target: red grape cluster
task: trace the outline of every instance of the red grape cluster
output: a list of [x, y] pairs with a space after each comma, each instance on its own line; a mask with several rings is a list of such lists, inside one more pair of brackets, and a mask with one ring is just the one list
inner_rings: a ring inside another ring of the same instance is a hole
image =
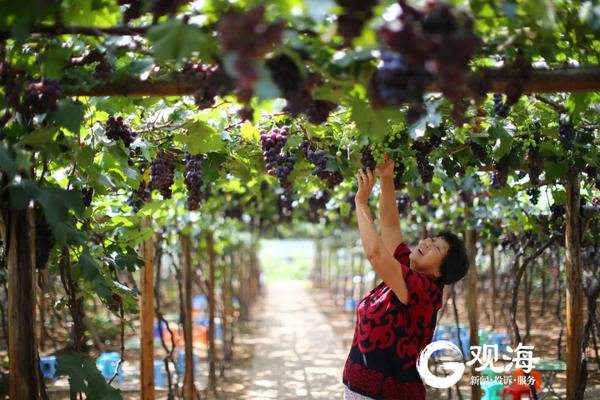
[[146, 184], [142, 179], [138, 187], [130, 196], [127, 201], [128, 205], [132, 208], [134, 212], [137, 212], [146, 201], [150, 200], [151, 196], [151, 192], [149, 188]]
[[164, 199], [168, 199], [171, 198], [172, 192], [170, 188], [174, 182], [175, 161], [172, 156], [160, 149], [151, 164], [151, 170], [150, 172], [151, 176], [150, 189], [158, 189]]
[[228, 52], [236, 55], [234, 65], [236, 75], [237, 93], [238, 99], [244, 103], [250, 102], [253, 92], [253, 86], [259, 77], [255, 64], [256, 60], [263, 56], [281, 41], [283, 32], [285, 28], [285, 22], [280, 21], [268, 24], [264, 20], [265, 6], [261, 4], [251, 10], [244, 12], [230, 10], [221, 17], [218, 28], [220, 40], [223, 48]]
[[24, 105], [26, 108], [30, 117], [37, 114], [42, 114], [56, 110], [58, 100], [64, 97], [63, 92], [58, 82], [50, 79], [43, 78], [41, 81], [32, 83], [28, 85], [24, 99]]
[[201, 174], [201, 155], [193, 155], [187, 152], [184, 157], [185, 166], [184, 167], [184, 181], [188, 192], [187, 205], [188, 210], [195, 210], [197, 209], [202, 198], [202, 194], [201, 188], [203, 181]]
[[[402, 102], [408, 101], [418, 106], [422, 105], [423, 88], [433, 79], [446, 98], [452, 101], [455, 109], [462, 110], [465, 106], [461, 100], [468, 94], [469, 76], [469, 63], [482, 41], [473, 33], [473, 20], [464, 12], [460, 11], [449, 4], [438, 2], [428, 2], [424, 10], [418, 10], [408, 5], [405, 0], [399, 0], [401, 11], [397, 20], [391, 22], [379, 29], [378, 34], [381, 40], [397, 54], [388, 55], [383, 53], [382, 73], [374, 75], [376, 89], [384, 88], [383, 96], [379, 96], [383, 101]], [[393, 70], [398, 71], [398, 78], [394, 77]], [[454, 118], [458, 117], [457, 113], [453, 112]], [[389, 82], [387, 88], [384, 82]]]
[[404, 182], [402, 181], [402, 177], [404, 173], [405, 169], [405, 165], [400, 161], [395, 161], [394, 166], [394, 187], [396, 190], [404, 188], [405, 186]]
[[339, 34], [345, 38], [347, 43], [352, 39], [361, 35], [364, 24], [374, 15], [372, 9], [378, 4], [379, 0], [336, 0], [336, 3], [343, 8], [343, 13], [338, 16], [338, 21], [337, 30]]
[[276, 127], [268, 132], [265, 129], [261, 129], [260, 134], [261, 145], [263, 150], [263, 155], [266, 165], [266, 170], [269, 175], [276, 176], [281, 179], [288, 176], [291, 171], [290, 167], [288, 171], [288, 167], [287, 162], [289, 157], [282, 150], [287, 141], [287, 135], [289, 131], [289, 127], [285, 126], [281, 128]]
[[431, 199], [429, 194], [430, 193], [426, 191], [424, 192], [418, 196], [417, 196], [416, 200], [419, 205], [428, 205]]
[[321, 149], [317, 150], [313, 150], [309, 141], [305, 139], [300, 143], [299, 148], [309, 162], [315, 165], [311, 173], [323, 180], [329, 188], [333, 188], [338, 185], [343, 181], [343, 177], [339, 171], [327, 171], [327, 163], [331, 158], [331, 156], [327, 155], [325, 151]]
[[123, 117], [120, 116], [115, 119], [112, 115], [107, 121], [105, 128], [105, 131], [108, 138], [114, 141], [122, 140], [125, 146], [129, 148], [131, 144], [135, 141], [137, 134], [131, 131], [128, 126], [124, 122]]
[[213, 65], [193, 63], [188, 63], [183, 68], [182, 73], [186, 80], [193, 82], [198, 88], [194, 93], [195, 104], [201, 109], [205, 109], [214, 105], [216, 96], [222, 96], [233, 89], [233, 82], [229, 76], [224, 72], [223, 68], [218, 65]]
[[295, 62], [288, 56], [284, 54], [272, 58], [266, 61], [266, 65], [270, 72], [272, 79], [281, 91], [283, 96], [287, 102], [284, 111], [289, 113], [294, 117], [303, 112], [309, 121], [314, 124], [320, 124], [326, 121], [331, 111], [337, 109], [337, 104], [326, 100], [314, 100], [311, 93], [312, 86], [319, 81], [312, 75], [307, 79], [304, 78]]

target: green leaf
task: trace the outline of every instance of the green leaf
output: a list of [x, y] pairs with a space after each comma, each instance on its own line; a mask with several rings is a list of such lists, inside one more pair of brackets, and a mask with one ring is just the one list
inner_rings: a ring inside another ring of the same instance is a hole
[[190, 153], [195, 154], [213, 152], [217, 152], [222, 150], [223, 144], [220, 136], [217, 131], [206, 122], [202, 120], [196, 120], [186, 123], [184, 127], [188, 129], [188, 135], [180, 134], [175, 136], [176, 141], [186, 144]]
[[73, 133], [78, 134], [84, 118], [85, 110], [84, 106], [81, 102], [68, 99], [63, 99], [58, 104], [58, 108], [51, 116], [51, 121], [66, 128]]
[[489, 128], [488, 132], [491, 137], [497, 139], [496, 143], [493, 149], [493, 156], [494, 160], [498, 161], [499, 160], [510, 151], [511, 146], [512, 142], [512, 137], [502, 126], [498, 125], [494, 125]]
[[99, 274], [99, 266], [95, 259], [92, 257], [87, 248], [84, 248], [79, 259], [79, 264], [81, 267], [84, 278], [89, 281], [93, 281]]
[[10, 203], [12, 208], [19, 209], [25, 208], [29, 203], [30, 201], [35, 199], [40, 194], [40, 190], [36, 183], [32, 180], [28, 179], [23, 179], [17, 183], [10, 184], [8, 188], [10, 193]]
[[376, 141], [380, 140], [384, 137], [386, 130], [386, 121], [380, 117], [382, 115], [377, 115], [366, 102], [355, 97], [350, 99], [351, 115], [355, 123], [359, 133], [364, 133]]
[[113, 400], [122, 399], [121, 391], [109, 385], [108, 384], [98, 369], [94, 361], [78, 353], [65, 353], [57, 356], [57, 373], [68, 375], [70, 387], [73, 391], [85, 393], [87, 399], [94, 400]]
[[70, 49], [63, 47], [53, 47], [48, 50], [43, 54], [42, 61], [42, 70], [45, 77], [52, 79], [57, 79], [61, 78], [62, 74], [62, 70], [69, 60], [71, 53]]
[[58, 129], [58, 127], [54, 125], [42, 127], [33, 131], [22, 137], [20, 143], [24, 145], [39, 146], [44, 147], [48, 144], [54, 141], [54, 136]]
[[567, 163], [557, 163], [550, 161], [546, 160], [544, 163], [546, 178], [552, 180], [557, 179], [565, 175], [568, 170], [568, 166]]
[[242, 125], [240, 129], [240, 134], [243, 139], [250, 142], [258, 142], [260, 138], [259, 135], [259, 129], [250, 122], [246, 120]]
[[12, 177], [17, 173], [17, 164], [13, 156], [10, 148], [4, 143], [0, 143], [0, 167], [5, 171]]
[[181, 20], [172, 18], [161, 24], [151, 27], [147, 33], [147, 37], [152, 43], [156, 60], [163, 61], [173, 60], [178, 61], [191, 55], [196, 51], [204, 62], [211, 62], [215, 49], [214, 40], [202, 32], [198, 26], [187, 25]]

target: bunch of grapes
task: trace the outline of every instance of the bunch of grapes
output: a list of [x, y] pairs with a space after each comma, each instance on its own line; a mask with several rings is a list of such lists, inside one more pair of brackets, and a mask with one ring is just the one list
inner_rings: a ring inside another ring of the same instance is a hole
[[459, 195], [461, 199], [465, 204], [466, 205], [470, 207], [473, 205], [473, 198], [472, 194], [467, 192], [463, 190], [460, 190]]
[[151, 176], [150, 189], [158, 189], [164, 199], [168, 199], [171, 198], [172, 192], [170, 188], [174, 182], [175, 161], [172, 156], [160, 149], [154, 160], [151, 163], [151, 170], [150, 172]]
[[282, 161], [286, 161], [287, 158], [282, 151], [287, 141], [287, 136], [289, 129], [286, 125], [280, 129], [276, 127], [267, 133], [267, 131], [261, 128], [260, 135], [261, 144], [263, 151], [263, 155], [266, 165], [267, 172], [269, 175], [278, 176], [282, 175], [287, 172], [286, 176], [292, 171], [282, 168], [278, 168]]
[[[410, 6], [404, 1], [400, 1], [401, 12], [397, 15], [398, 20], [391, 21], [378, 30], [379, 38], [396, 54], [388, 55], [383, 51], [384, 58], [381, 73], [374, 74], [373, 92], [379, 91], [379, 98], [389, 103], [411, 102], [421, 106], [424, 87], [432, 81], [439, 87], [445, 97], [454, 103], [455, 107], [464, 108], [463, 99], [473, 84], [469, 79], [469, 63], [482, 41], [473, 33], [473, 21], [468, 15], [449, 4], [438, 2], [428, 2], [424, 9], [418, 10]], [[390, 82], [391, 86], [386, 87], [384, 82]], [[377, 97], [370, 96], [376, 104]], [[459, 116], [457, 111], [453, 116]]]
[[417, 203], [421, 205], [425, 205], [429, 204], [431, 198], [430, 197], [429, 193], [426, 191], [416, 197], [416, 199]]
[[[432, 76], [425, 70], [421, 68], [417, 68], [407, 63], [405, 57], [400, 53], [393, 51], [384, 49], [381, 53], [381, 60], [377, 69], [374, 74], [369, 86], [369, 93], [374, 106], [398, 106], [406, 103], [410, 103], [422, 105], [422, 99], [426, 86], [432, 82]], [[418, 112], [412, 119], [418, 119], [423, 112]], [[422, 108], [424, 107], [413, 107], [413, 112]]]
[[507, 168], [495, 162], [492, 167], [491, 179], [491, 183], [494, 188], [498, 189], [506, 185], [507, 182], [508, 172]]
[[90, 187], [86, 187], [82, 189], [81, 188], [82, 199], [83, 205], [88, 208], [91, 204], [94, 192], [94, 189]]
[[539, 149], [537, 146], [532, 148], [527, 152], [526, 161], [529, 167], [529, 176], [530, 180], [533, 185], [538, 185], [541, 183], [539, 178], [542, 172], [543, 168], [543, 160], [539, 153]]
[[470, 148], [473, 153], [480, 161], [484, 162], [487, 158], [487, 152], [485, 147], [472, 140], [471, 139], [468, 143]]
[[281, 91], [283, 96], [287, 102], [284, 111], [289, 113], [294, 117], [303, 112], [309, 121], [314, 124], [320, 124], [326, 121], [330, 113], [337, 108], [337, 104], [326, 100], [314, 100], [311, 93], [314, 79], [305, 79], [302, 75], [298, 67], [291, 57], [284, 54], [271, 58], [266, 61], [266, 65], [270, 72], [272, 79]]
[[408, 212], [410, 208], [411, 201], [409, 196], [405, 193], [401, 193], [397, 195], [396, 199], [397, 207], [398, 211], [401, 216], [405, 216]]
[[279, 21], [268, 24], [264, 20], [265, 6], [261, 4], [246, 12], [231, 10], [227, 11], [221, 18], [218, 28], [220, 41], [224, 50], [237, 56], [233, 65], [237, 74], [236, 82], [238, 99], [246, 104], [252, 96], [254, 83], [258, 80], [259, 76], [258, 72], [254, 65], [256, 60], [262, 57], [281, 41], [283, 32], [285, 28], [285, 22]]
[[27, 88], [24, 98], [25, 106], [26, 107], [30, 117], [37, 114], [42, 114], [56, 110], [58, 100], [64, 97], [63, 92], [58, 82], [50, 79], [43, 78], [40, 82], [31, 83]]
[[564, 149], [567, 150], [571, 149], [573, 142], [575, 138], [575, 131], [571, 123], [561, 120], [559, 123], [559, 135], [560, 141]]
[[500, 118], [506, 118], [508, 115], [510, 111], [510, 105], [509, 105], [503, 101], [503, 95], [500, 93], [494, 93], [493, 98], [493, 111], [494, 115]]
[[417, 166], [422, 179], [423, 183], [428, 183], [432, 181], [434, 168], [428, 161], [427, 158], [432, 149], [431, 142], [427, 141], [415, 140], [412, 145], [413, 150], [415, 150], [416, 154]]
[[539, 189], [535, 187], [530, 187], [532, 188], [527, 189], [527, 194], [529, 195], [529, 199], [531, 202], [531, 204], [537, 204], [538, 200], [540, 196], [540, 189]]
[[105, 128], [106, 135], [110, 139], [116, 141], [120, 139], [122, 140], [125, 146], [129, 148], [131, 144], [135, 141], [136, 137], [136, 133], [131, 131], [127, 125], [123, 121], [123, 117], [120, 116], [115, 119], [112, 115], [107, 121]]
[[234, 205], [229, 207], [225, 209], [224, 213], [225, 217], [226, 217], [243, 221], [243, 208], [240, 204], [236, 204]]
[[402, 177], [404, 173], [405, 169], [405, 165], [400, 161], [395, 161], [394, 166], [394, 187], [396, 190], [401, 189], [405, 187], [405, 185], [402, 180]]
[[135, 214], [141, 208], [144, 203], [151, 199], [151, 191], [143, 179], [141, 181], [138, 187], [130, 196], [127, 201], [128, 205], [132, 208]]
[[333, 188], [338, 185], [343, 181], [343, 177], [339, 171], [327, 171], [327, 162], [332, 156], [327, 155], [325, 151], [321, 149], [315, 151], [311, 147], [309, 140], [303, 140], [299, 146], [300, 150], [305, 156], [308, 161], [315, 165], [311, 173], [315, 175], [325, 182], [329, 188]]
[[233, 90], [233, 80], [224, 72], [223, 68], [218, 65], [213, 65], [193, 63], [187, 63], [183, 68], [182, 73], [186, 80], [193, 82], [198, 89], [194, 92], [195, 105], [200, 109], [205, 109], [214, 105], [216, 96], [222, 96]]
[[361, 155], [361, 164], [364, 170], [369, 169], [373, 171], [375, 170], [377, 162], [374, 157], [372, 153], [372, 148], [368, 147], [363, 150], [363, 151]]
[[202, 193], [201, 189], [203, 181], [201, 174], [201, 155], [193, 155], [187, 152], [184, 157], [184, 181], [188, 192], [187, 205], [188, 210], [195, 210], [197, 209], [202, 198]]
[[362, 29], [364, 25], [373, 15], [372, 9], [378, 4], [378, 0], [336, 0], [336, 3], [343, 8], [343, 13], [338, 16], [338, 23], [337, 30], [339, 34], [345, 38], [347, 43], [352, 39], [361, 35]]
[[330, 193], [327, 191], [320, 191], [315, 195], [308, 199], [309, 206], [308, 221], [315, 223], [319, 222], [319, 210], [325, 209], [327, 204], [331, 197]]

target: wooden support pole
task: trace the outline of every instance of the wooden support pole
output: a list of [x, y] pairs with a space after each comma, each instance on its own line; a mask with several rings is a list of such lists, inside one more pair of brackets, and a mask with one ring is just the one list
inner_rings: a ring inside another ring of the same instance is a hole
[[[466, 285], [467, 291], [466, 296], [465, 307], [468, 312], [468, 317], [470, 333], [470, 346], [479, 346], [478, 323], [479, 319], [478, 304], [478, 282], [476, 256], [476, 231], [472, 229], [467, 229], [465, 233], [465, 245], [469, 262], [469, 268], [466, 277]], [[481, 389], [480, 385], [471, 385], [471, 399], [478, 400], [481, 398]], [[475, 369], [477, 362], [471, 368], [472, 376], [477, 380], [481, 373]], [[465, 220], [469, 219], [472, 212], [469, 206], [465, 206]]]
[[212, 393], [216, 393], [216, 378], [215, 365], [216, 361], [215, 334], [215, 271], [215, 260], [216, 256], [214, 246], [214, 240], [212, 231], [207, 231], [207, 245], [209, 264], [209, 283], [208, 300], [209, 322], [208, 337], [209, 335], [208, 352], [209, 369], [208, 384], [208, 388]]
[[35, 332], [36, 311], [35, 306], [36, 297], [34, 284], [35, 268], [35, 230], [32, 209], [28, 208], [21, 210], [13, 210], [8, 220], [8, 347], [10, 376], [9, 381], [9, 398], [16, 400], [37, 400], [42, 398], [43, 386], [39, 371], [39, 363], [37, 351], [37, 340]]
[[489, 245], [490, 267], [490, 273], [491, 287], [492, 297], [490, 302], [491, 304], [491, 313], [492, 319], [491, 323], [493, 329], [496, 324], [496, 316], [495, 301], [497, 297], [496, 284], [496, 267], [495, 250], [496, 244], [493, 240]]
[[[154, 400], [155, 396], [154, 383], [154, 348], [153, 344], [154, 304], [154, 262], [153, 258], [154, 254], [154, 233], [152, 236], [141, 245], [141, 252], [144, 262], [144, 266], [141, 272], [141, 282], [140, 287], [141, 291], [140, 306], [140, 322], [141, 352], [140, 369], [141, 400]], [[145, 217], [142, 223], [143, 228], [147, 228], [152, 226], [152, 222], [150, 217]]]
[[566, 258], [566, 324], [567, 336], [566, 340], [567, 362], [567, 399], [576, 399], [576, 393], [581, 375], [582, 349], [583, 323], [583, 296], [580, 236], [580, 175], [574, 171], [569, 171], [566, 180], [566, 229], [565, 236]]
[[183, 385], [184, 399], [194, 399], [195, 394], [194, 375], [193, 352], [193, 338], [192, 334], [193, 330], [192, 317], [192, 283], [193, 277], [191, 253], [191, 243], [189, 235], [183, 233], [180, 237], [182, 252], [184, 296], [184, 308], [183, 323], [185, 346], [185, 373]]
[[[121, 80], [117, 82], [102, 83], [90, 88], [74, 87], [63, 85], [66, 94], [72, 96], [132, 96], [136, 97], [143, 96], [176, 96], [191, 95], [198, 89], [198, 81], [187, 79], [181, 74], [173, 74], [169, 77], [159, 81]], [[600, 66], [583, 66], [581, 67], [573, 67], [549, 69], [534, 69], [531, 74], [531, 80], [524, 82], [524, 93], [543, 93], [566, 92], [595, 91], [600, 90]], [[490, 82], [489, 92], [505, 92], [511, 75], [505, 69], [492, 68], [488, 69], [481, 69], [481, 74], [487, 74], [486, 80]], [[429, 92], [440, 92], [439, 88], [431, 84], [425, 91]]]

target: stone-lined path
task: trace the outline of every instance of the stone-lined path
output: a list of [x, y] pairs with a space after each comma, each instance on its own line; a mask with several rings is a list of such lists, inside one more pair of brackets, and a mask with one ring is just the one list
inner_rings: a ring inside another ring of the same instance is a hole
[[246, 392], [245, 399], [342, 399], [343, 385], [341, 381], [343, 367], [348, 351], [334, 332], [331, 326], [317, 307], [306, 283], [295, 281], [270, 283], [265, 289], [264, 306], [260, 315], [252, 315], [256, 322], [254, 357], [250, 374], [252, 383]]

